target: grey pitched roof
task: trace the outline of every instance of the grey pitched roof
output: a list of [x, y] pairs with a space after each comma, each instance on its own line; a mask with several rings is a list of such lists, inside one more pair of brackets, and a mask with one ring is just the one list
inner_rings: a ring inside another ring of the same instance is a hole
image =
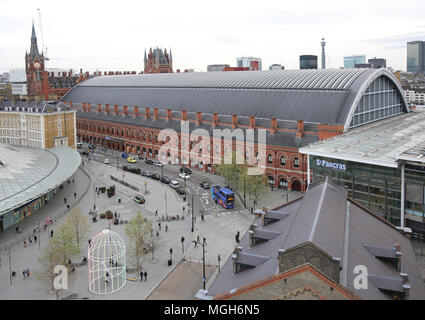
[[[254, 268], [233, 274], [232, 258], [226, 262], [217, 278], [208, 289], [208, 296], [215, 296], [277, 274], [278, 266], [278, 249], [291, 249], [301, 244], [310, 242], [331, 256], [341, 261], [340, 284], [347, 288], [362, 299], [391, 299], [379, 289], [392, 290], [400, 290], [402, 283], [400, 272], [374, 255], [389, 255], [386, 249], [396, 244], [400, 245], [402, 254], [401, 259], [401, 272], [408, 274], [410, 287], [409, 299], [425, 299], [425, 288], [416, 264], [415, 257], [409, 240], [392, 226], [366, 210], [353, 201], [347, 199], [347, 192], [344, 187], [340, 186], [329, 178], [324, 182], [310, 187], [303, 198], [283, 206], [274, 211], [294, 212], [286, 217], [262, 228], [281, 233], [269, 241], [261, 242], [253, 247], [249, 247], [249, 233], [244, 234], [239, 245], [243, 248], [241, 252], [246, 254], [250, 253], [271, 257]], [[369, 276], [368, 289], [357, 290], [354, 286], [354, 268], [358, 265], [366, 266]], [[261, 218], [257, 218], [253, 224], [261, 225]]]
[[77, 103], [89, 102], [95, 104], [127, 105], [130, 109], [134, 106], [178, 110], [186, 110], [190, 112], [217, 113], [225, 115], [235, 114], [247, 117], [254, 115], [259, 119], [277, 118], [283, 120], [302, 120], [314, 123], [333, 123], [344, 124], [348, 123], [359, 98], [366, 90], [371, 81], [381, 75], [385, 75], [393, 81], [397, 81], [391, 73], [384, 69], [375, 70], [369, 69], [324, 69], [322, 70], [303, 70], [206, 72], [102, 76], [92, 78], [77, 85], [64, 96], [62, 101]]

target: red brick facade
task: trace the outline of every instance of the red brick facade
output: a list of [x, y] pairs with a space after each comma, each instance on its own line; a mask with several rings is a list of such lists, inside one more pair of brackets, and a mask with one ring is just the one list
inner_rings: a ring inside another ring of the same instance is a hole
[[[84, 112], [77, 115], [77, 134], [78, 140], [104, 146], [113, 149], [125, 151], [130, 153], [160, 160], [159, 150], [163, 144], [158, 137], [160, 130], [148, 127], [92, 119], [84, 117], [85, 112], [96, 112], [107, 113], [129, 117], [151, 118], [156, 120], [162, 118], [168, 121], [175, 120], [186, 120], [201, 123], [209, 123], [213, 128], [217, 124], [235, 128], [239, 127], [244, 128], [254, 127], [258, 128], [255, 124], [255, 116], [250, 117], [250, 126], [237, 125], [237, 116], [232, 117], [232, 123], [218, 122], [218, 115], [214, 114], [211, 121], [202, 120], [202, 113], [198, 112], [193, 119], [187, 119], [187, 111], [182, 111], [179, 118], [173, 117], [170, 109], [165, 116], [159, 115], [157, 108], [145, 108], [142, 112], [139, 107], [134, 107], [134, 111], [130, 112], [123, 106], [120, 112], [118, 106], [102, 105], [92, 105], [83, 102], [82, 107], [76, 107]], [[266, 175], [270, 184], [277, 188], [305, 191], [307, 186], [307, 175], [308, 169], [307, 156], [299, 153], [298, 148], [282, 147], [267, 145], [266, 152]], [[173, 160], [178, 164], [187, 161], [188, 165], [195, 168], [195, 164], [189, 158], [185, 149], [188, 145], [188, 137], [184, 137], [178, 132], [176, 137], [171, 138], [172, 147], [170, 151]], [[218, 153], [214, 148], [214, 139], [210, 137], [210, 147], [206, 146], [210, 156], [210, 163], [214, 163], [214, 158], [222, 158], [227, 151], [224, 143]], [[273, 124], [275, 119], [271, 119], [269, 128], [265, 128], [272, 132], [281, 131], [292, 132], [300, 137], [304, 134], [303, 122], [299, 120], [297, 130], [283, 129], [276, 128]], [[197, 169], [214, 172], [214, 166], [201, 164]], [[323, 135], [319, 132], [307, 132], [310, 134]], [[116, 140], [114, 141], [105, 139], [106, 136]], [[237, 146], [233, 145], [234, 151]], [[72, 106], [72, 102], [67, 103]]]

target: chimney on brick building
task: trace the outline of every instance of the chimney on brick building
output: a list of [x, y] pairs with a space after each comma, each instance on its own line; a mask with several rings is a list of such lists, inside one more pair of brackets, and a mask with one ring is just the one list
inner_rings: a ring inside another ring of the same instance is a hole
[[397, 266], [397, 271], [400, 272], [401, 272], [401, 256], [402, 258], [401, 246], [398, 244], [394, 244], [396, 259]]
[[87, 108], [87, 111], [90, 112], [91, 110], [91, 104], [89, 103], [86, 104]]
[[98, 107], [97, 110], [98, 108], [98, 113], [101, 113], [101, 104], [98, 104], [97, 107]]
[[150, 109], [149, 107], [145, 107], [145, 119], [149, 119]]
[[232, 129], [236, 129], [237, 128], [238, 120], [237, 116], [238, 115], [234, 114], [232, 116]]
[[172, 113], [171, 109], [167, 109], [167, 121], [171, 121], [172, 115]]
[[128, 115], [128, 106], [123, 106], [123, 115], [126, 116]]
[[236, 274], [238, 271], [237, 264], [236, 262], [239, 254], [243, 249], [243, 247], [237, 246], [234, 250], [233, 254], [231, 256], [233, 264], [233, 274]]
[[182, 110], [181, 113], [181, 119], [182, 121], [186, 121], [187, 119], [187, 112], [186, 110]]
[[85, 111], [86, 111], [86, 104], [84, 101], [82, 104], [82, 110]]
[[267, 210], [267, 208], [265, 207], [263, 207], [261, 213], [261, 217], [262, 227], [265, 227], [266, 223], [265, 222], [265, 214]]
[[297, 131], [296, 136], [297, 138], [301, 138], [303, 136], [304, 132], [304, 121], [302, 120], [298, 120], [297, 123]]
[[254, 129], [255, 127], [255, 125], [256, 119], [254, 115], [251, 115], [250, 118], [249, 127], [250, 129]]
[[277, 129], [277, 119], [275, 118], [271, 118], [271, 133], [274, 133], [272, 134], [276, 133]]
[[256, 229], [257, 229], [257, 225], [256, 224], [252, 224], [250, 227], [248, 232], [249, 236], [249, 245], [250, 247], [254, 246], [255, 242], [255, 238], [254, 240], [253, 235]]
[[158, 120], [159, 116], [159, 112], [158, 108], [154, 108], [154, 120]]
[[118, 115], [118, 105], [114, 105], [114, 111], [115, 115]]
[[105, 114], [109, 114], [109, 104], [105, 104]]
[[214, 128], [215, 127], [218, 125], [218, 113], [213, 113], [212, 127]]
[[138, 106], [134, 106], [134, 118], [137, 118], [139, 115], [139, 107]]
[[411, 287], [409, 283], [408, 274], [406, 273], [400, 273], [400, 275], [402, 278], [402, 286], [404, 293], [404, 300], [409, 300], [409, 296], [410, 290]]
[[200, 125], [202, 121], [202, 112], [197, 112], [196, 117], [196, 125]]

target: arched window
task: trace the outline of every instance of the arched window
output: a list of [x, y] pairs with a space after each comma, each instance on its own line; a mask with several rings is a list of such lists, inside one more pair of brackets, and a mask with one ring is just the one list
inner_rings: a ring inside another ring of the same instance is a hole
[[281, 155], [280, 158], [280, 164], [281, 166], [285, 166], [286, 160], [284, 155]]
[[272, 164], [273, 160], [273, 158], [272, 154], [268, 154], [267, 159], [268, 163], [271, 164]]
[[285, 178], [281, 178], [279, 182], [279, 188], [286, 189], [287, 189], [288, 185], [288, 183], [286, 179]]
[[274, 185], [274, 183], [275, 181], [273, 176], [268, 176], [268, 178], [267, 179], [269, 184]]
[[293, 165], [295, 168], [299, 168], [299, 158], [297, 157], [295, 157], [293, 161]]

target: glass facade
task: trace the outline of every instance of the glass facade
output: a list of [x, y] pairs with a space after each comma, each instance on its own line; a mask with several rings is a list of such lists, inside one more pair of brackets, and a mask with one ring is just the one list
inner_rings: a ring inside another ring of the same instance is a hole
[[317, 56], [311, 55], [303, 55], [301, 56], [300, 57], [300, 68], [301, 70], [308, 69], [318, 69], [317, 58]]
[[[359, 163], [314, 156], [310, 156], [310, 168], [312, 172], [312, 182], [321, 181], [327, 176], [331, 177], [337, 182], [346, 186], [348, 190], [348, 196], [395, 225], [400, 225], [401, 199], [401, 168], [391, 168]], [[405, 165], [405, 214], [406, 218], [414, 221], [425, 223], [425, 167], [413, 166]]]
[[407, 72], [416, 73], [424, 73], [425, 69], [425, 51], [424, 53], [425, 42], [423, 41], [415, 41], [413, 42], [408, 42], [407, 45]]
[[392, 80], [384, 76], [381, 76], [374, 80], [363, 95], [354, 113], [350, 124], [350, 128], [362, 125], [381, 119], [393, 116], [398, 114], [403, 113], [403, 104], [401, 95], [398, 89]]
[[344, 68], [355, 68], [355, 65], [358, 64], [365, 64], [366, 57], [363, 55], [359, 56], [354, 56], [344, 57]]

